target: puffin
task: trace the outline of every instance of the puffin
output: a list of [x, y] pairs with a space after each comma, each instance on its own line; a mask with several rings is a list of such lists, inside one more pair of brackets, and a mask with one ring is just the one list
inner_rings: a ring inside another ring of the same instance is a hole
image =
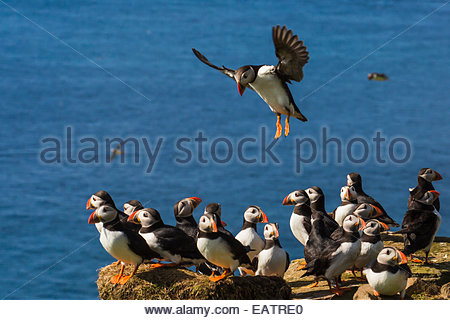
[[197, 243], [197, 247], [201, 254], [210, 262], [225, 269], [220, 276], [213, 274], [209, 277], [209, 281], [216, 282], [225, 278], [233, 274], [238, 267], [242, 267], [250, 269], [254, 269], [250, 260], [247, 254], [249, 248], [242, 245], [234, 236], [230, 236], [228, 233], [220, 232], [218, 228], [218, 215], [206, 213], [200, 217], [199, 224], [199, 233]]
[[225, 233], [229, 235], [230, 236], [234, 237], [234, 235], [229, 231], [225, 229], [225, 226], [227, 226], [227, 224], [221, 220], [221, 214], [222, 216], [221, 209], [221, 205], [218, 203], [211, 203], [206, 206], [206, 207], [204, 211], [204, 214], [211, 214], [215, 216], [215, 219], [217, 223], [217, 227], [219, 232]]
[[272, 37], [278, 62], [276, 66], [270, 65], [246, 65], [234, 70], [224, 66], [219, 67], [211, 63], [207, 58], [194, 48], [192, 49], [196, 57], [202, 62], [210, 67], [219, 71], [236, 81], [239, 94], [242, 96], [247, 87], [253, 90], [268, 104], [270, 108], [277, 116], [277, 128], [275, 139], [278, 139], [282, 135], [281, 114], [286, 115], [285, 126], [285, 136], [289, 135], [289, 120], [291, 116], [296, 118], [306, 123], [307, 118], [301, 113], [295, 102], [288, 86], [291, 80], [299, 82], [303, 79], [303, 68], [309, 59], [307, 48], [303, 45], [303, 41], [299, 41], [298, 36], [293, 34], [292, 30], [288, 30], [286, 26], [281, 27], [278, 25], [272, 28]]
[[[112, 277], [110, 281], [114, 284], [125, 284], [136, 272], [140, 264], [145, 260], [151, 260], [156, 258], [160, 258], [159, 254], [149, 248], [146, 242], [142, 237], [120, 221], [116, 207], [107, 204], [102, 205], [91, 214], [88, 221], [89, 224], [97, 223], [101, 223], [100, 241], [105, 250], [112, 256], [120, 261], [122, 265], [120, 273]], [[128, 277], [123, 275], [126, 263], [134, 265], [134, 269]]]
[[132, 214], [133, 212], [144, 208], [141, 202], [137, 200], [131, 200], [123, 204], [124, 211], [123, 209], [123, 212], [128, 216]]
[[368, 203], [360, 203], [362, 204], [357, 204], [352, 213], [353, 214], [361, 218], [366, 221], [371, 219], [375, 219], [378, 220], [378, 216], [379, 217], [383, 216], [383, 213], [380, 208]]
[[198, 233], [198, 226], [197, 222], [193, 217], [193, 212], [198, 206], [202, 201], [202, 199], [195, 197], [189, 197], [181, 200], [177, 202], [174, 206], [174, 214], [176, 221], [176, 227], [180, 229], [185, 232], [185, 233], [196, 241]]
[[[410, 189], [410, 195], [408, 201], [408, 209], [414, 209], [414, 205], [418, 204], [412, 200], [416, 199], [420, 199], [423, 197], [424, 193], [431, 190], [435, 190], [432, 182], [441, 180], [443, 176], [436, 171], [430, 168], [422, 168], [419, 172], [417, 178], [418, 182], [415, 188]], [[433, 205], [437, 211], [440, 211], [440, 202], [438, 197], [433, 203]], [[431, 207], [428, 209], [433, 210]]]
[[283, 201], [283, 205], [295, 205], [290, 220], [290, 227], [293, 234], [298, 241], [304, 246], [305, 246], [308, 240], [311, 229], [311, 215], [310, 200], [307, 194], [304, 190], [296, 190], [285, 197]]
[[[425, 192], [421, 199], [413, 199], [414, 204], [414, 208], [407, 211], [403, 219], [401, 230], [394, 232], [403, 234], [404, 246], [403, 252], [407, 255], [409, 255], [412, 262], [429, 264], [428, 257], [433, 242], [441, 223], [441, 217], [437, 209], [429, 210], [430, 207], [434, 208], [433, 204], [439, 196], [439, 192], [433, 190]], [[425, 251], [425, 261], [412, 257], [412, 254], [420, 250]]]
[[385, 210], [381, 205], [381, 204], [371, 197], [364, 192], [362, 186], [362, 179], [359, 173], [353, 172], [347, 175], [347, 185], [355, 188], [357, 195], [357, 200], [358, 204], [364, 203], [368, 203], [373, 205], [380, 209], [383, 213], [381, 216], [377, 217], [377, 220], [381, 221], [391, 227], [399, 227], [399, 224], [389, 217]]
[[197, 266], [205, 261], [205, 259], [198, 250], [194, 240], [182, 230], [172, 226], [164, 224], [160, 214], [155, 208], [145, 208], [134, 212], [129, 216], [128, 221], [141, 225], [139, 233], [145, 240], [150, 249], [156, 252], [165, 260], [171, 262], [165, 264], [161, 263], [153, 264], [150, 268], [168, 267], [182, 265], [193, 265]]
[[[339, 295], [343, 295], [343, 290], [340, 288], [338, 278], [344, 271], [352, 267], [358, 256], [361, 249], [361, 244], [359, 231], [366, 226], [363, 220], [353, 215], [349, 215], [344, 220], [343, 226], [338, 228], [329, 238], [323, 235], [324, 223], [323, 219], [313, 219], [313, 228], [310, 235], [310, 238], [305, 249], [305, 260], [307, 250], [314, 240], [316, 247], [314, 248], [314, 255], [308, 259], [305, 268], [306, 272], [302, 276], [314, 275], [317, 281], [309, 287], [317, 286], [318, 278], [322, 277], [327, 280], [331, 292]], [[337, 288], [332, 288], [331, 283], [333, 279]]]
[[369, 73], [368, 76], [368, 80], [384, 81], [389, 80], [388, 76], [386, 74], [382, 73]]
[[362, 230], [361, 241], [361, 250], [358, 257], [355, 262], [352, 271], [353, 275], [358, 279], [355, 271], [360, 269], [361, 275], [359, 279], [363, 280], [363, 268], [367, 266], [370, 262], [376, 258], [384, 246], [380, 234], [383, 231], [389, 230], [389, 227], [384, 223], [377, 220], [370, 220], [366, 222], [366, 227]]
[[346, 216], [350, 215], [353, 211], [357, 205], [356, 196], [356, 191], [353, 186], [345, 186], [341, 188], [340, 192], [341, 204], [331, 213], [331, 217], [337, 222], [339, 226], [341, 226]]
[[318, 186], [314, 186], [305, 190], [310, 200], [310, 207], [312, 212], [316, 211], [321, 217], [322, 215], [325, 226], [325, 231], [326, 236], [330, 236], [339, 226], [337, 222], [326, 212], [325, 207], [325, 197], [323, 191]]
[[[249, 246], [250, 250], [247, 254], [251, 262], [258, 255], [260, 251], [264, 249], [265, 244], [263, 239], [258, 235], [257, 230], [257, 223], [268, 223], [268, 219], [266, 215], [259, 206], [252, 205], [248, 207], [244, 213], [244, 221], [241, 230], [235, 237], [239, 242], [245, 246]], [[239, 266], [239, 271], [242, 277], [247, 274], [254, 275], [254, 271]]]
[[[130, 229], [137, 233], [140, 227], [128, 222], [127, 223], [128, 215], [123, 212], [118, 210], [112, 198], [109, 193], [103, 190], [100, 190], [92, 195], [87, 202], [86, 206], [86, 210], [93, 209], [98, 209], [102, 205], [106, 204], [116, 209], [119, 218], [122, 224], [127, 225], [128, 229]], [[101, 232], [102, 228], [101, 226], [102, 222], [94, 223], [99, 232]]]
[[290, 264], [290, 260], [288, 252], [283, 249], [280, 243], [279, 238], [279, 227], [278, 223], [269, 223], [265, 225], [264, 230], [265, 245], [263, 250], [259, 253], [254, 262], [257, 266], [256, 275], [267, 276], [274, 276], [283, 277]]
[[407, 280], [411, 275], [411, 271], [407, 264], [407, 259], [404, 253], [393, 247], [385, 247], [380, 252], [377, 257], [369, 267], [364, 270], [364, 273], [370, 286], [374, 289], [375, 296], [384, 295], [392, 296], [400, 292], [401, 299], [404, 299], [406, 291]]

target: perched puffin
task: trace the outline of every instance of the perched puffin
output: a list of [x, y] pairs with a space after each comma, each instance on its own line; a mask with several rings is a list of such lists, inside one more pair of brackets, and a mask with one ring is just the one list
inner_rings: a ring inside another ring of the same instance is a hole
[[382, 73], [369, 73], [368, 76], [368, 80], [384, 81], [389, 80], [388, 76]]
[[[123, 224], [127, 225], [128, 229], [134, 230], [137, 234], [139, 227], [131, 223], [127, 223], [128, 215], [123, 212], [118, 210], [112, 198], [108, 192], [102, 190], [95, 193], [91, 196], [87, 202], [86, 206], [86, 210], [93, 209], [97, 209], [101, 206], [106, 204], [116, 209], [120, 220]], [[94, 224], [100, 233], [102, 229], [102, 221]]]
[[304, 122], [308, 120], [297, 107], [287, 84], [293, 80], [299, 82], [303, 79], [303, 66], [307, 63], [309, 58], [307, 48], [303, 45], [303, 41], [298, 41], [298, 36], [284, 26], [277, 26], [272, 28], [272, 36], [275, 47], [275, 53], [279, 60], [277, 66], [267, 65], [246, 65], [235, 70], [214, 65], [204, 56], [194, 48], [192, 49], [197, 58], [202, 62], [211, 67], [223, 73], [236, 81], [238, 89], [240, 95], [242, 96], [247, 86], [253, 90], [268, 104], [270, 108], [277, 116], [277, 131], [275, 137], [277, 140], [281, 135], [282, 131], [281, 120], [281, 114], [286, 115], [285, 128], [285, 136], [289, 135], [289, 118], [292, 116]]
[[150, 249], [158, 253], [162, 258], [172, 263], [166, 264], [159, 263], [151, 266], [154, 268], [172, 266], [183, 264], [184, 265], [197, 265], [206, 261], [197, 248], [194, 240], [183, 231], [173, 226], [165, 225], [158, 211], [152, 208], [144, 208], [131, 214], [128, 219], [131, 222], [139, 224], [142, 226], [139, 233], [145, 240]]
[[404, 241], [404, 249], [403, 251], [406, 255], [410, 255], [411, 261], [420, 263], [424, 261], [412, 257], [413, 253], [419, 250], [424, 250], [426, 255], [425, 262], [427, 264], [429, 263], [428, 258], [429, 253], [436, 234], [441, 224], [441, 216], [437, 210], [429, 210], [430, 207], [434, 208], [433, 204], [440, 194], [434, 190], [426, 191], [420, 200], [413, 198], [414, 205], [412, 206], [416, 209], [411, 209], [407, 211], [403, 219], [401, 231], [397, 231], [394, 233], [402, 233]]
[[218, 231], [224, 233], [228, 234], [230, 236], [234, 237], [234, 235], [229, 231], [225, 229], [226, 223], [222, 221], [221, 216], [222, 215], [221, 210], [221, 205], [218, 203], [211, 203], [206, 206], [206, 207], [204, 211], [204, 214], [211, 214], [215, 215], [215, 217], [217, 224]]
[[361, 239], [361, 250], [358, 257], [355, 262], [352, 271], [352, 272], [356, 279], [357, 277], [354, 270], [360, 270], [361, 274], [361, 279], [363, 279], [363, 268], [367, 266], [371, 261], [375, 259], [383, 248], [383, 242], [380, 235], [381, 232], [389, 230], [389, 227], [384, 223], [377, 220], [370, 220], [366, 222], [366, 227], [363, 229]]
[[233, 274], [236, 269], [240, 266], [250, 269], [254, 269], [247, 254], [248, 250], [238, 240], [226, 233], [218, 231], [218, 226], [217, 215], [206, 213], [199, 219], [199, 233], [197, 242], [197, 246], [201, 254], [210, 262], [223, 268], [224, 272], [220, 276], [212, 275], [209, 277], [210, 281], [216, 282]]
[[345, 186], [341, 188], [340, 195], [341, 203], [331, 214], [332, 218], [337, 222], [339, 226], [341, 226], [346, 216], [352, 214], [353, 210], [357, 206], [356, 195], [356, 191], [353, 186]]
[[[349, 215], [344, 220], [343, 226], [335, 230], [330, 238], [324, 236], [323, 232], [324, 226], [323, 219], [313, 219], [313, 228], [311, 232], [309, 240], [305, 249], [305, 260], [307, 249], [314, 240], [316, 246], [314, 254], [305, 265], [306, 273], [301, 276], [314, 275], [316, 278], [316, 283], [309, 287], [317, 285], [317, 279], [321, 277], [325, 278], [328, 282], [331, 292], [342, 295], [343, 291], [339, 286], [338, 277], [346, 270], [352, 267], [359, 254], [361, 248], [361, 244], [359, 230], [364, 228], [365, 224], [363, 220], [353, 215]], [[336, 289], [332, 289], [331, 282], [333, 279], [336, 285]]]
[[[417, 177], [418, 183], [416, 187], [410, 190], [410, 195], [408, 201], [408, 209], [414, 209], [414, 205], [418, 203], [412, 200], [414, 199], [421, 199], [426, 191], [434, 190], [433, 181], [437, 181], [442, 179], [442, 176], [436, 171], [432, 169], [428, 168], [422, 168], [419, 172]], [[438, 197], [433, 203], [433, 204], [437, 211], [440, 211], [440, 202]], [[428, 209], [433, 210], [431, 207]]]
[[332, 232], [334, 232], [339, 226], [337, 222], [326, 212], [325, 207], [325, 197], [323, 191], [317, 185], [312, 187], [305, 190], [310, 200], [310, 207], [312, 212], [316, 211], [321, 217], [322, 215], [325, 226], [325, 235], [330, 236]]
[[[263, 249], [265, 244], [263, 239], [258, 235], [257, 230], [257, 223], [268, 223], [268, 219], [266, 215], [260, 207], [252, 205], [248, 207], [244, 213], [244, 220], [243, 225], [240, 232], [234, 237], [245, 246], [249, 246], [250, 250], [247, 254], [249, 258], [251, 262], [259, 253]], [[242, 277], [247, 274], [254, 275], [254, 271], [239, 266], [239, 271]]]
[[307, 194], [304, 190], [297, 190], [287, 195], [283, 201], [283, 205], [295, 205], [294, 209], [291, 215], [290, 222], [290, 227], [292, 232], [297, 240], [305, 246], [308, 240], [311, 229], [311, 215], [310, 200]]
[[264, 248], [255, 259], [255, 263], [257, 263], [257, 268], [256, 275], [267, 276], [276, 276], [283, 277], [290, 264], [290, 260], [289, 255], [282, 247], [280, 243], [279, 238], [278, 223], [269, 223], [265, 225], [264, 232], [265, 244]]
[[377, 216], [377, 220], [381, 221], [391, 227], [399, 227], [399, 224], [389, 217], [385, 210], [381, 205], [381, 204], [371, 197], [364, 192], [362, 186], [362, 178], [358, 173], [354, 172], [347, 175], [347, 185], [355, 188], [357, 195], [357, 200], [358, 204], [364, 203], [368, 203], [373, 205], [380, 209], [384, 214], [378, 217]]
[[377, 207], [371, 204], [367, 203], [361, 203], [363, 204], [358, 204], [354, 209], [352, 213], [353, 214], [361, 218], [366, 221], [372, 219], [376, 219], [377, 221], [379, 217], [383, 216], [383, 212]]
[[[119, 274], [111, 278], [111, 283], [125, 284], [136, 272], [140, 264], [146, 259], [151, 260], [155, 258], [160, 258], [159, 254], [150, 249], [144, 239], [138, 234], [131, 230], [119, 220], [117, 209], [109, 204], [102, 205], [91, 214], [88, 221], [89, 224], [102, 222], [102, 229], [100, 233], [100, 242], [106, 251], [115, 258], [121, 261], [122, 266]], [[123, 276], [125, 264], [131, 264], [136, 267], [129, 276]]]
[[174, 206], [174, 213], [176, 221], [176, 227], [182, 230], [195, 241], [197, 240], [198, 230], [198, 225], [196, 221], [193, 217], [193, 212], [198, 206], [202, 201], [199, 197], [190, 197], [189, 198], [185, 198], [177, 202]]
[[405, 297], [405, 291], [407, 283], [407, 279], [411, 276], [411, 271], [407, 264], [407, 259], [404, 253], [397, 249], [392, 247], [386, 247], [381, 250], [377, 257], [370, 266], [364, 270], [368, 283], [374, 290], [375, 296], [384, 295], [394, 295], [399, 292], [402, 299]]
[[136, 200], [131, 200], [123, 204], [124, 211], [123, 212], [127, 215], [129, 216], [130, 215], [134, 212], [140, 210], [144, 208], [140, 201]]

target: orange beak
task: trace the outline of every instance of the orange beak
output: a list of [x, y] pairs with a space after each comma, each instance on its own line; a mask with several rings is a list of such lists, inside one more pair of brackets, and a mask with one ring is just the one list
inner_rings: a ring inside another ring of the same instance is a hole
[[350, 200], [350, 195], [349, 188], [347, 188], [346, 199], [346, 200]]
[[274, 237], [277, 238], [279, 237], [279, 233], [278, 228], [274, 227]]
[[239, 81], [237, 81], [237, 85], [239, 94], [242, 96], [246, 88], [245, 86], [241, 85]]
[[212, 232], [217, 232], [218, 230], [217, 225], [213, 218], [210, 218], [210, 220], [212, 228]]
[[384, 232], [385, 231], [386, 231], [390, 229], [389, 226], [382, 222], [377, 220], [377, 221], [382, 227]]
[[261, 222], [264, 223], [268, 223], [268, 221], [269, 223], [268, 218], [265, 213], [261, 210], [261, 214], [262, 220]]
[[202, 201], [203, 200], [197, 197], [191, 197], [188, 199], [192, 200], [193, 208], [193, 209], [197, 208], [197, 207]]
[[401, 261], [397, 263], [400, 264], [406, 264], [408, 261], [406, 255], [401, 251], [397, 249], [397, 253], [400, 257]]
[[283, 201], [283, 205], [293, 205], [294, 203], [291, 198], [290, 195], [289, 193], [289, 195], [285, 197]]
[[228, 226], [226, 225], [228, 224], [223, 221], [221, 221], [222, 226], [224, 227]]
[[370, 205], [375, 209], [376, 213], [376, 214], [371, 216], [371, 218], [373, 218], [378, 217], [383, 215], [383, 213], [380, 208], [376, 207], [378, 206]]
[[359, 217], [359, 222], [361, 225], [358, 230], [363, 230], [366, 226], [366, 224], [364, 220], [360, 218]]
[[139, 211], [140, 210], [136, 211], [131, 214], [130, 215], [127, 219], [128, 222], [130, 222], [138, 224], [140, 223], [140, 221], [138, 217], [138, 215], [136, 215]]
[[95, 210], [90, 216], [88, 220], [88, 224], [92, 224], [100, 222], [100, 220], [97, 214], [97, 210]]
[[440, 193], [438, 191], [434, 190], [430, 190], [429, 192], [435, 194], [438, 198], [440, 195]]
[[94, 208], [91, 203], [91, 198], [89, 198], [86, 205], [86, 210], [93, 209], [94, 209]]
[[440, 174], [436, 171], [435, 170], [436, 176], [434, 179], [434, 181], [442, 180], [442, 178], [441, 174]]

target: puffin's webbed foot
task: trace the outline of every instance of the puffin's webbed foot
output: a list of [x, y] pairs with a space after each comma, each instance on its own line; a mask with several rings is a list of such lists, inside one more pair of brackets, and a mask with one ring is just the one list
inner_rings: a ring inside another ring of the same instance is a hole
[[277, 113], [277, 120], [276, 127], [277, 125], [277, 130], [276, 134], [274, 138], [277, 139], [281, 136], [282, 131], [281, 120], [281, 115], [278, 115]]

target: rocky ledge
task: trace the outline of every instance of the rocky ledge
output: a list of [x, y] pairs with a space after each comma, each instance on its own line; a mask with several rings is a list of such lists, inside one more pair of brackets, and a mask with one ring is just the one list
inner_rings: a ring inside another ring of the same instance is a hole
[[[296, 270], [302, 260], [293, 260], [283, 279], [276, 277], [233, 277], [214, 283], [210, 282], [207, 277], [182, 268], [167, 268], [151, 269], [149, 265], [141, 265], [136, 275], [124, 285], [115, 285], [110, 283], [111, 277], [119, 272], [120, 267], [113, 264], [100, 269], [97, 282], [100, 299], [154, 300], [163, 299], [230, 299], [330, 299], [359, 300], [398, 299], [398, 296], [390, 297], [375, 297], [372, 290], [366, 282], [355, 280], [351, 272], [344, 273], [342, 279], [347, 290], [343, 296], [337, 296], [329, 291], [326, 281], [320, 281], [318, 286], [314, 288], [306, 287], [314, 282], [313, 277], [300, 277], [305, 272]], [[415, 263], [408, 263], [414, 275], [408, 280], [407, 299], [423, 300], [436, 299], [448, 299], [450, 292], [450, 260], [448, 256], [450, 252], [450, 238], [437, 237], [432, 247], [430, 257], [431, 265], [426, 265]], [[382, 236], [386, 246], [393, 246], [402, 250], [403, 246], [401, 236], [387, 234]], [[129, 274], [132, 268], [128, 265], [124, 274]]]

